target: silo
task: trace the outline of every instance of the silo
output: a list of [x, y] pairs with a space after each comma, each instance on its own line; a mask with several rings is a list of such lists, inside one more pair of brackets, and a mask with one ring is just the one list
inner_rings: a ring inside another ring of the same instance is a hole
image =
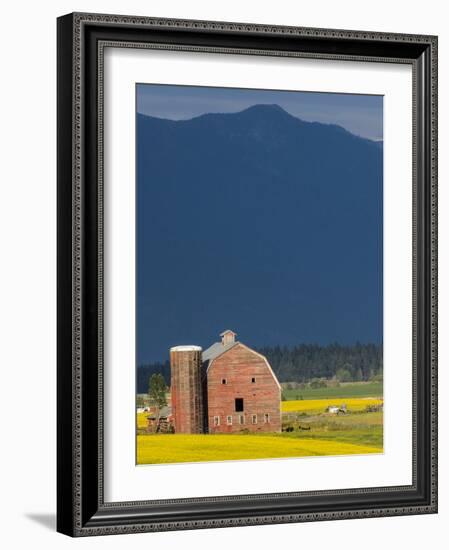
[[191, 346], [177, 346], [170, 349], [171, 377], [171, 404], [175, 427], [175, 433], [184, 433], [188, 434], [203, 433], [203, 411], [201, 377], [202, 355], [202, 348], [198, 346], [189, 345]]

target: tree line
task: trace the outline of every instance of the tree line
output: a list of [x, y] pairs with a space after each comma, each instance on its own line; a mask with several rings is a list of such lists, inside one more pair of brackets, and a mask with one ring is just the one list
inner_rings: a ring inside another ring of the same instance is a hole
[[[377, 380], [381, 380], [383, 375], [383, 359], [382, 344], [358, 344], [350, 345], [331, 344], [327, 346], [321, 346], [313, 344], [303, 344], [293, 347], [278, 346], [272, 347], [264, 347], [255, 349], [266, 357], [280, 382], [288, 382], [307, 383], [314, 379], [330, 379], [335, 378], [342, 382]], [[141, 365], [137, 368], [137, 393], [148, 393], [148, 380], [154, 374], [161, 374], [166, 384], [170, 386], [170, 365], [168, 361]]]
[[290, 348], [278, 346], [259, 348], [259, 352], [266, 356], [273, 370], [276, 374], [280, 382], [291, 382], [306, 383], [314, 379], [328, 379], [337, 378], [340, 382], [365, 381], [376, 379], [381, 380], [383, 373], [383, 350], [381, 345], [356, 343], [358, 344], [345, 346], [338, 344], [333, 344], [326, 346], [303, 344]]

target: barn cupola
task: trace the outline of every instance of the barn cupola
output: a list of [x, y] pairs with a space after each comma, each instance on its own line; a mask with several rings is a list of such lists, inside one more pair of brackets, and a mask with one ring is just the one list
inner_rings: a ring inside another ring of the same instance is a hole
[[230, 330], [227, 330], [220, 334], [222, 341], [222, 345], [225, 346], [235, 342], [236, 333]]

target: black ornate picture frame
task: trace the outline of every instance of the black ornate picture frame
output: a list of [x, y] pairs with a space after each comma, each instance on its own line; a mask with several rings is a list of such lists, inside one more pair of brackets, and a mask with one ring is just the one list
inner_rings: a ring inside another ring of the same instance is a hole
[[[72, 536], [80, 536], [235, 526], [432, 513], [437, 513], [437, 37], [431, 36], [197, 21], [75, 13], [58, 19], [58, 421], [58, 460], [57, 531]], [[310, 58], [410, 64], [413, 72], [413, 216], [413, 309], [413, 460], [413, 483], [409, 486], [397, 486], [317, 491], [153, 500], [150, 491], [146, 501], [113, 503], [104, 501], [103, 458], [103, 278], [108, 276], [103, 271], [103, 58], [105, 46], [212, 52], [228, 55], [245, 53], [256, 56], [292, 56]]]

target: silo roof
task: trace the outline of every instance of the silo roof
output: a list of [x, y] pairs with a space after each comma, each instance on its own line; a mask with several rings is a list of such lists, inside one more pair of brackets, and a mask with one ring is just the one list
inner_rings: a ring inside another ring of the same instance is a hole
[[202, 349], [200, 346], [192, 345], [179, 345], [170, 348], [170, 351], [176, 351], [180, 352], [187, 351], [202, 351]]

